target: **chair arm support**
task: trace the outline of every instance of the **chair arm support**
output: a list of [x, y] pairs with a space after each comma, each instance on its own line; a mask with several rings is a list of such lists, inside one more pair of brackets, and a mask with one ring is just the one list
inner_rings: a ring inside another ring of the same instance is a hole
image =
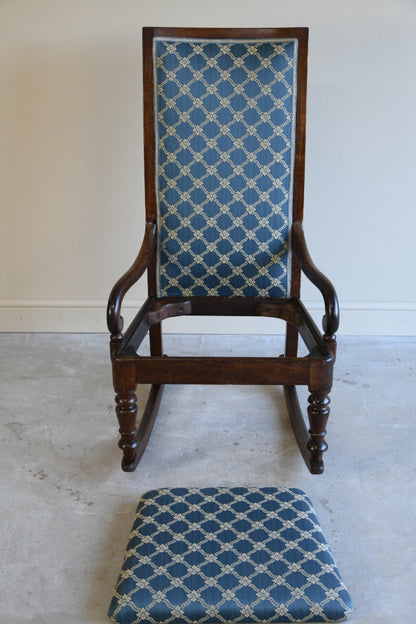
[[123, 276], [117, 281], [112, 290], [109, 297], [107, 309], [107, 325], [110, 332], [113, 336], [121, 334], [124, 324], [121, 314], [121, 308], [124, 297], [127, 292], [138, 280], [143, 274], [150, 264], [155, 249], [156, 237], [156, 224], [152, 221], [147, 221], [143, 242], [136, 260]]
[[323, 331], [327, 334], [335, 334], [338, 329], [339, 323], [339, 307], [337, 295], [334, 287], [329, 279], [316, 267], [311, 258], [307, 247], [301, 222], [294, 222], [292, 232], [292, 243], [294, 252], [297, 260], [303, 272], [308, 278], [321, 292], [324, 300], [325, 308], [325, 314], [322, 320]]

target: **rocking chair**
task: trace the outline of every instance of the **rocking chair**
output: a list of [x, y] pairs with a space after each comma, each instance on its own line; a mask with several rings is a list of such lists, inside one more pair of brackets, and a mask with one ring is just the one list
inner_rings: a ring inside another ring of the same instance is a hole
[[[288, 410], [298, 446], [311, 473], [323, 473], [323, 454], [327, 447], [325, 439], [338, 324], [338, 300], [331, 282], [315, 267], [308, 253], [302, 229], [304, 182], [307, 53], [308, 29], [143, 28], [145, 185], [146, 221], [144, 241], [135, 262], [112, 289], [107, 311], [117, 415], [120, 427], [123, 471], [134, 471], [144, 451], [156, 417], [165, 384], [282, 384]], [[286, 321], [285, 356], [276, 357], [200, 357], [163, 355], [161, 324], [164, 319], [180, 315], [272, 317]], [[147, 270], [148, 298], [124, 334], [121, 304], [126, 292]], [[324, 301], [323, 336], [300, 300], [301, 271], [321, 291]], [[140, 383], [152, 384], [142, 420], [137, 428], [136, 385]], [[308, 410], [309, 429], [305, 424], [297, 396], [296, 385], [309, 386]], [[137, 355], [137, 350], [147, 333], [150, 340], [150, 356]], [[298, 357], [299, 335], [308, 349], [308, 356]]]

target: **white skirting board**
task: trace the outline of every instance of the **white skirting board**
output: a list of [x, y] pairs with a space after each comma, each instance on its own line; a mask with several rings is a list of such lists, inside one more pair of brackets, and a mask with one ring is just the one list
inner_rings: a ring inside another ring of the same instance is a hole
[[[81, 300], [10, 300], [0, 302], [0, 332], [57, 332], [96, 333], [106, 332], [106, 301]], [[416, 302], [340, 302], [341, 314], [339, 335], [416, 335]], [[183, 317], [166, 320], [163, 325], [165, 332], [170, 333], [252, 334], [283, 334], [285, 329], [283, 321], [267, 318]], [[126, 326], [135, 315], [142, 302], [136, 301], [126, 301], [122, 311]], [[323, 311], [322, 303], [315, 301], [303, 301], [320, 328]]]

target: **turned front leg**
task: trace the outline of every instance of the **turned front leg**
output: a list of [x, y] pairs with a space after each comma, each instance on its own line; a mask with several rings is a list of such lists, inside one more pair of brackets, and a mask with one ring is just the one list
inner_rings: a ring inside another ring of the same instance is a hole
[[119, 392], [116, 396], [116, 412], [120, 428], [119, 430], [121, 437], [118, 445], [123, 452], [122, 469], [126, 471], [134, 471], [137, 448], [138, 444], [136, 435], [137, 433], [136, 427], [137, 411], [137, 398], [135, 390]]
[[322, 473], [324, 468], [322, 454], [327, 450], [328, 446], [325, 439], [326, 431], [326, 426], [330, 410], [329, 408], [330, 400], [327, 392], [312, 392], [308, 399], [309, 404], [308, 409], [308, 415], [310, 427], [309, 432], [309, 440], [307, 444], [310, 453], [311, 463], [311, 472], [315, 474]]

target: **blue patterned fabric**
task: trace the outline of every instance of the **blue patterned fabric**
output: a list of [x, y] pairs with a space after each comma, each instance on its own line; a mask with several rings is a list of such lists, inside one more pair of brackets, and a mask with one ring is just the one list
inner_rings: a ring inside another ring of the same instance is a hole
[[291, 262], [290, 257], [296, 92], [297, 40], [200, 40], [155, 38], [154, 45], [157, 204], [159, 224], [158, 267], [158, 296], [243, 296], [290, 297]]
[[305, 493], [298, 489], [258, 488], [179, 488], [155, 490], [147, 493], [139, 503], [123, 566], [109, 610], [109, 615], [113, 622], [155, 624], [163, 622], [171, 624], [283, 622], [331, 622], [344, 620], [351, 611], [351, 599], [342, 581], [311, 504]]

